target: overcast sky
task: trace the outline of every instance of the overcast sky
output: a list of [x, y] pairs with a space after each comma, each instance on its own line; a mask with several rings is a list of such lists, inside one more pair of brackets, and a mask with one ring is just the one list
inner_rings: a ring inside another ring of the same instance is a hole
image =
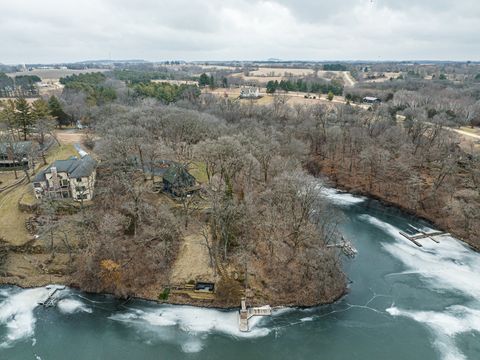
[[352, 60], [357, 59], [380, 60], [402, 60], [423, 59], [446, 60], [480, 60], [480, 0], [213, 0], [0, 0], [0, 63], [70, 62], [93, 59], [198, 60], [262, 60], [268, 58], [318, 60]]

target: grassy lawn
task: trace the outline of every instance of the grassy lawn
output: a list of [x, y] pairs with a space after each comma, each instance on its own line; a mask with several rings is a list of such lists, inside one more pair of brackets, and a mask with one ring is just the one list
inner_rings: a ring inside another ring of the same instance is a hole
[[72, 144], [67, 144], [69, 145], [64, 145], [58, 146], [52, 149], [46, 156], [47, 162], [49, 164], [56, 160], [62, 160], [67, 159], [72, 156], [78, 156], [78, 153], [75, 148]]
[[189, 172], [194, 176], [199, 183], [206, 183], [208, 180], [205, 163], [201, 162], [192, 162], [189, 168]]
[[[32, 237], [25, 228], [25, 221], [29, 218], [30, 214], [19, 211], [18, 204], [20, 200], [29, 203], [35, 201], [31, 184], [25, 184], [5, 193], [0, 193], [0, 238], [14, 245], [21, 245], [28, 241]], [[56, 160], [67, 159], [68, 157], [78, 155], [73, 145], [63, 145], [52, 148], [46, 157], [49, 165]], [[6, 181], [10, 181], [14, 180], [14, 176], [13, 172], [4, 172], [0, 173], [0, 178]], [[40, 166], [37, 165], [37, 171], [43, 167], [40, 162]], [[23, 172], [18, 172], [19, 177], [23, 177]]]
[[25, 192], [33, 191], [30, 184], [24, 184], [9, 192], [0, 194], [0, 238], [13, 245], [21, 245], [28, 241], [32, 236], [27, 231], [25, 227], [25, 221], [28, 219], [29, 215], [20, 211], [18, 207], [18, 202]]
[[14, 183], [16, 181], [24, 176], [24, 172], [21, 170], [17, 170], [17, 175], [18, 179], [15, 178], [14, 171], [2, 171], [4, 170], [0, 171], [0, 188], [2, 188]]

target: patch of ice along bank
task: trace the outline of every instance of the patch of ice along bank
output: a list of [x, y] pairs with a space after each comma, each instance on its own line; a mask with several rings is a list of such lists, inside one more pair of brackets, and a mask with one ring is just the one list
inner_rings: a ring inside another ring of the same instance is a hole
[[183, 352], [198, 352], [203, 349], [204, 341], [209, 334], [217, 333], [221, 333], [240, 338], [250, 338], [266, 336], [270, 333], [270, 329], [258, 327], [261, 317], [253, 317], [249, 323], [252, 331], [244, 333], [239, 330], [238, 311], [225, 311], [187, 306], [163, 305], [159, 308], [155, 308], [131, 309], [126, 312], [115, 314], [110, 317], [111, 320], [118, 321], [133, 327], [146, 338], [150, 342], [155, 340], [174, 344], [181, 347]]
[[71, 314], [79, 312], [83, 312], [92, 313], [92, 310], [86, 306], [80, 301], [79, 300], [71, 299], [66, 298], [59, 301], [58, 300], [57, 306], [60, 311], [65, 314]]
[[466, 360], [465, 355], [456, 347], [454, 338], [457, 334], [475, 331], [480, 333], [480, 310], [473, 309], [458, 305], [454, 305], [447, 308], [445, 312], [425, 311], [413, 311], [403, 310], [396, 307], [391, 307], [385, 310], [392, 316], [401, 316], [408, 317], [429, 327], [432, 332], [436, 335], [436, 339], [434, 345], [441, 355], [443, 360]]
[[50, 291], [44, 287], [42, 288], [36, 288], [17, 291], [13, 290], [7, 299], [6, 299], [0, 303], [0, 325], [5, 325], [7, 329], [5, 337], [0, 340], [0, 347], [7, 347], [11, 346], [13, 342], [32, 336], [34, 333], [34, 329], [36, 321], [33, 311], [37, 307], [39, 302], [45, 299], [48, 295]]
[[357, 196], [347, 192], [340, 191], [336, 189], [332, 188], [320, 187], [320, 194], [333, 204], [345, 206], [352, 205], [364, 202], [366, 198], [361, 196]]

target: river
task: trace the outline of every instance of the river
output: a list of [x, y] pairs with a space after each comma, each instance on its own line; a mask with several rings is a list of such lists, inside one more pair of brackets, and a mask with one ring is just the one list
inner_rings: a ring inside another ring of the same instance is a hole
[[345, 260], [345, 269], [351, 282], [349, 293], [335, 304], [306, 309], [288, 309], [275, 311], [273, 317], [257, 319], [250, 333], [239, 333], [236, 312], [180, 306], [163, 305], [137, 300], [123, 303], [105, 295], [88, 295], [69, 289], [61, 291], [57, 307], [43, 308], [36, 303], [49, 292], [45, 288], [21, 289], [14, 287], [0, 287], [0, 359], [16, 360], [139, 359], [294, 359], [358, 360], [388, 359], [392, 360], [439, 359], [447, 360], [480, 359], [480, 255], [449, 236], [440, 237], [439, 245], [430, 240], [421, 240], [425, 247], [419, 248], [398, 234], [398, 230], [408, 230], [409, 224], [428, 229], [428, 224], [393, 208], [385, 207], [376, 201], [328, 190], [325, 198], [343, 211], [346, 217], [341, 226], [344, 235], [353, 242], [359, 253], [354, 260]]

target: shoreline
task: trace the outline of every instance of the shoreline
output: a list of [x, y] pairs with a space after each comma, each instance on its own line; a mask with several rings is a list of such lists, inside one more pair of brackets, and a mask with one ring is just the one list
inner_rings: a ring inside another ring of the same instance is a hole
[[422, 215], [417, 213], [413, 210], [391, 201], [390, 201], [375, 194], [371, 194], [366, 191], [350, 188], [341, 184], [335, 184], [335, 188], [353, 195], [361, 196], [366, 197], [370, 200], [378, 201], [383, 206], [397, 209], [402, 211], [409, 215], [429, 223], [437, 229], [441, 231], [445, 232], [449, 234], [458, 241], [462, 242], [475, 252], [480, 253], [480, 247], [477, 247], [473, 244], [459, 235], [452, 229], [446, 228], [437, 222], [433, 219]]
[[[203, 303], [200, 301], [194, 301], [187, 302], [161, 301], [157, 299], [137, 296], [131, 296], [126, 299], [118, 297], [110, 293], [104, 292], [94, 292], [82, 290], [82, 289], [75, 286], [69, 285], [62, 282], [56, 283], [48, 283], [36, 285], [23, 286], [18, 283], [4, 282], [0, 280], [0, 287], [16, 287], [24, 290], [40, 288], [52, 285], [64, 286], [70, 289], [82, 292], [88, 295], [100, 295], [109, 296], [113, 299], [119, 301], [124, 299], [126, 303], [131, 300], [136, 300], [152, 302], [160, 305], [189, 306], [198, 308], [215, 309], [221, 311], [232, 311], [240, 309], [240, 304], [238, 307], [226, 306], [220, 306], [213, 304]], [[339, 301], [349, 293], [349, 286], [347, 286], [344, 292], [333, 300], [328, 302], [319, 303], [312, 305], [298, 305], [294, 304], [276, 305], [271, 306], [272, 310], [287, 309], [308, 309], [326, 305], [330, 305]], [[247, 306], [257, 306], [260, 304], [252, 303]], [[267, 303], [262, 305], [268, 305]]]
[[383, 206], [397, 209], [409, 215], [425, 221], [431, 224], [439, 230], [450, 234], [457, 240], [465, 244], [476, 252], [480, 252], [480, 245], [476, 245], [468, 239], [466, 239], [460, 235], [454, 229], [446, 227], [438, 222], [435, 218], [426, 216], [429, 214], [422, 214], [414, 210], [380, 195], [358, 188], [358, 187], [341, 182], [337, 179], [333, 179], [328, 173], [322, 171], [321, 166], [314, 161], [312, 163], [317, 167], [313, 169], [308, 166], [305, 169], [312, 175], [316, 177], [322, 177], [332, 184], [334, 189], [346, 192], [353, 195], [362, 196], [368, 198], [368, 200], [374, 200], [380, 202]]

